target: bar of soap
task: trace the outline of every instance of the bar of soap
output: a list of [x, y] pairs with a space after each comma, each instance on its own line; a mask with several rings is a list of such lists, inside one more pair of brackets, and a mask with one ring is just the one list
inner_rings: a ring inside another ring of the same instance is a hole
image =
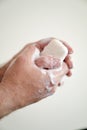
[[49, 56], [47, 55], [51, 56], [55, 56], [53, 57], [60, 59], [62, 62], [64, 60], [68, 53], [68, 49], [63, 45], [63, 43], [58, 40], [55, 39], [51, 41], [44, 49], [41, 53], [42, 56]]

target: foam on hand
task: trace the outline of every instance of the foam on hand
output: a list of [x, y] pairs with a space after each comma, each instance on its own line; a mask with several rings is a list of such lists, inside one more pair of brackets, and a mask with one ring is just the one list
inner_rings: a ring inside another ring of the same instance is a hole
[[44, 49], [41, 53], [41, 55], [46, 56], [50, 55], [48, 56], [54, 56], [56, 58], [60, 59], [62, 62], [64, 60], [68, 53], [68, 49], [63, 45], [63, 43], [56, 39], [53, 39]]
[[33, 62], [34, 61], [38, 58], [40, 57], [40, 52], [38, 48], [36, 48], [32, 58]]

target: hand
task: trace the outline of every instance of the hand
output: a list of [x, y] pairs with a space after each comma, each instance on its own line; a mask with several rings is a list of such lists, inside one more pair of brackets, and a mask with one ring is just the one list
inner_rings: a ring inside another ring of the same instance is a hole
[[[53, 57], [46, 56], [42, 56], [36, 60], [36, 64], [40, 67], [43, 68], [52, 69], [53, 68], [60, 67], [60, 63], [61, 64], [59, 60]], [[60, 40], [65, 46], [68, 50], [68, 53], [65, 59], [64, 58], [64, 63], [66, 63], [68, 67], [68, 73], [66, 74], [68, 77], [72, 75], [71, 69], [73, 68], [73, 62], [71, 60], [71, 54], [73, 53], [73, 49], [68, 45], [68, 43], [62, 40]], [[37, 42], [37, 47], [40, 48], [41, 52], [43, 50], [46, 45], [48, 45], [51, 40], [56, 39], [54, 38], [50, 38], [48, 39], [44, 39]], [[61, 82], [57, 85], [60, 86], [62, 83]]]
[[[68, 45], [68, 43], [62, 40], [59, 40], [67, 47], [68, 51], [68, 54], [66, 58], [65, 57], [65, 62], [67, 65], [69, 69], [68, 74], [67, 72], [67, 76], [71, 76], [72, 75], [71, 70], [73, 67], [73, 63], [72, 63], [70, 54], [74, 53], [73, 52], [72, 48]], [[33, 43], [31, 43], [32, 45], [35, 44], [37, 48], [41, 49], [40, 50], [41, 52], [48, 43], [49, 45], [49, 43], [52, 39], [56, 39], [54, 38], [46, 38], [48, 39], [43, 39]], [[5, 72], [12, 61], [29, 45], [28, 43], [21, 51], [17, 54], [6, 64], [2, 67], [0, 69], [0, 81], [1, 81], [3, 77]], [[47, 62], [49, 58], [50, 57], [43, 57], [39, 59], [36, 61], [36, 64], [41, 67], [42, 65], [43, 64], [39, 64], [42, 63], [46, 65], [46, 67], [48, 67]], [[51, 57], [51, 61], [55, 61], [53, 60], [57, 61], [55, 65], [54, 64], [54, 68], [56, 66], [57, 68], [60, 64], [60, 62], [58, 62], [58, 59], [53, 59], [55, 58], [52, 59]], [[49, 64], [50, 66], [50, 61]]]
[[[12, 61], [7, 69], [1, 82], [6, 90], [11, 96], [12, 94], [13, 104], [15, 101], [16, 108], [22, 107], [27, 105], [38, 101], [48, 96], [53, 94], [54, 93], [56, 89], [55, 85], [57, 85], [60, 81], [63, 76], [68, 72], [68, 68], [66, 64], [64, 63], [62, 67], [62, 70], [58, 71], [54, 70], [50, 71], [50, 73], [49, 72], [49, 71], [44, 69], [40, 69], [39, 67], [35, 65], [33, 57], [37, 50], [35, 46], [31, 45], [28, 45], [16, 58]], [[52, 80], [50, 74], [52, 75], [54, 76]]]
[[[39, 41], [28, 45], [23, 48], [16, 56], [2, 68], [3, 76], [0, 85], [0, 93], [2, 101], [0, 101], [1, 106], [0, 107], [0, 117], [1, 117], [17, 109], [25, 106], [38, 101], [46, 97], [51, 95], [55, 92], [57, 85], [58, 84], [59, 84], [63, 76], [67, 74], [68, 73], [70, 69], [67, 65], [66, 62], [67, 60], [63, 62], [62, 67], [61, 65], [61, 70], [53, 69], [55, 67], [60, 65], [59, 61], [56, 60], [56, 64], [50, 63], [50, 59], [48, 56], [46, 60], [46, 56], [45, 58], [45, 62], [43, 62], [40, 65], [44, 67], [44, 63], [45, 63], [45, 67], [48, 67], [49, 69], [49, 63], [52, 64], [51, 69], [52, 70], [49, 70], [38, 67], [39, 65], [39, 61], [43, 59], [39, 58], [37, 61], [37, 65], [36, 66], [34, 57], [38, 47], [39, 51], [42, 51], [47, 44], [48, 44], [51, 39], [47, 39], [45, 40]], [[54, 62], [55, 58], [51, 57]], [[70, 61], [69, 61], [70, 63], [72, 62]]]

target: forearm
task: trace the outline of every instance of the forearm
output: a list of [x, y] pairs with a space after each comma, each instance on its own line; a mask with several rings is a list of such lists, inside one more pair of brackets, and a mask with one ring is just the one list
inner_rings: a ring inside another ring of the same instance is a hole
[[1, 118], [8, 114], [17, 109], [15, 102], [13, 97], [14, 97], [9, 91], [7, 86], [5, 86], [2, 84], [0, 84], [0, 118]]

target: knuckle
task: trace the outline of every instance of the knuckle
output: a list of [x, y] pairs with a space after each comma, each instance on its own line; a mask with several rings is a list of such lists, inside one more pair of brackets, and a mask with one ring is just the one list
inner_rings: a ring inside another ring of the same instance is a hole
[[31, 43], [27, 44], [27, 46], [26, 44], [25, 49], [29, 49], [30, 50], [35, 49], [35, 45]]
[[52, 95], [56, 92], [55, 86], [50, 92], [51, 96]]
[[20, 63], [21, 64], [25, 63], [26, 59], [25, 56], [21, 55], [18, 57], [16, 62]]
[[54, 87], [52, 90], [53, 95], [56, 91], [56, 89]]
[[25, 45], [25, 49], [26, 48], [32, 45], [31, 43], [27, 43], [29, 44]]

